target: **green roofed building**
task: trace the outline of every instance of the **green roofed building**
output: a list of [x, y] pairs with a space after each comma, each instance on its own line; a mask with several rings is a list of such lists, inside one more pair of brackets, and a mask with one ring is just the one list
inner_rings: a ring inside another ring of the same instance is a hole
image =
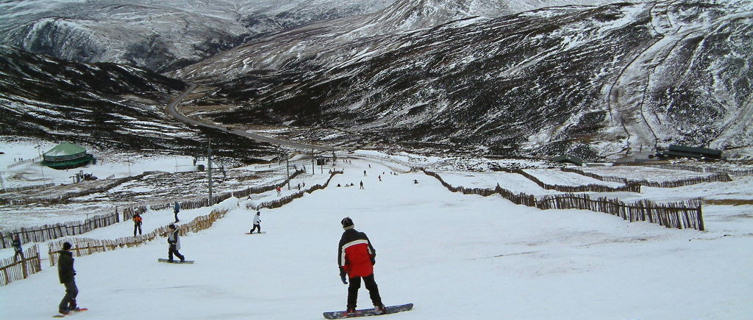
[[75, 144], [66, 142], [58, 145], [43, 154], [43, 160], [42, 164], [55, 169], [66, 169], [73, 168], [85, 165], [93, 160], [93, 156], [87, 153], [85, 148]]

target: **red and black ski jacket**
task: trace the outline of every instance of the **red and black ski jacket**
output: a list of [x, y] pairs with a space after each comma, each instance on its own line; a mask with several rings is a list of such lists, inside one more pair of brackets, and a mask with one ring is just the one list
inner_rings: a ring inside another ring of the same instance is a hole
[[338, 264], [341, 269], [348, 273], [349, 278], [360, 277], [365, 277], [373, 274], [373, 266], [376, 253], [368, 238], [365, 233], [356, 231], [355, 229], [348, 229], [343, 233], [339, 243], [338, 256]]

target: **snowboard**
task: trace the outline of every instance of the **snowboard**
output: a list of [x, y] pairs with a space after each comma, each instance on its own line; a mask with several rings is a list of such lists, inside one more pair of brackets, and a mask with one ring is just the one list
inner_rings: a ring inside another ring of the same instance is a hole
[[408, 311], [412, 309], [413, 305], [412, 303], [402, 305], [386, 306], [385, 309], [385, 313], [379, 314], [376, 313], [374, 308], [366, 309], [356, 310], [355, 314], [349, 316], [345, 316], [345, 311], [325, 312], [323, 314], [324, 318], [329, 319], [341, 319], [354, 317], [375, 316], [379, 315], [390, 314], [404, 311]]
[[179, 260], [175, 260], [172, 262], [171, 263], [168, 259], [160, 258], [157, 260], [160, 262], [168, 263], [181, 264], [192, 264], [195, 262], [192, 260], [186, 260], [182, 262]]
[[63, 318], [67, 316], [70, 316], [76, 313], [86, 311], [89, 309], [87, 308], [80, 308], [77, 310], [73, 310], [66, 315], [64, 314], [58, 314], [53, 316], [53, 318]]
[[244, 233], [247, 235], [262, 234], [267, 233], [265, 232], [257, 232], [253, 233]]

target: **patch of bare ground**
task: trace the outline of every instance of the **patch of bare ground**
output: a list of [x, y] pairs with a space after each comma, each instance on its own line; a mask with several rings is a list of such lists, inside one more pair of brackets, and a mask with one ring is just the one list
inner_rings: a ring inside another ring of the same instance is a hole
[[702, 201], [704, 205], [732, 205], [736, 206], [741, 205], [753, 205], [753, 199], [706, 199]]

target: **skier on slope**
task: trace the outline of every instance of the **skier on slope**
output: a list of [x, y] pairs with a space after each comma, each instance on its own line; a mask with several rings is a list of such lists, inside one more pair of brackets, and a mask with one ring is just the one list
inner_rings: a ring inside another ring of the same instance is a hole
[[344, 231], [339, 242], [338, 255], [338, 265], [341, 279], [344, 284], [348, 284], [346, 277], [346, 273], [350, 281], [348, 289], [346, 316], [351, 316], [355, 314], [358, 294], [362, 277], [369, 294], [377, 314], [383, 314], [385, 310], [374, 278], [373, 269], [376, 254], [374, 249], [365, 233], [361, 232], [355, 230], [352, 218], [346, 217], [341, 222]]
[[261, 233], [260, 225], [261, 221], [260, 217], [260, 213], [258, 210], [255, 215], [253, 221], [253, 226], [249, 233], [252, 234], [254, 230], [257, 230], [259, 234], [260, 233]]
[[141, 214], [136, 213], [133, 217], [132, 219], [134, 223], [134, 238], [137, 234], [137, 230], [138, 232], [138, 234], [141, 235], [142, 233], [142, 229], [141, 227], [143, 219], [142, 218], [140, 215]]
[[20, 257], [23, 262], [24, 258], [23, 249], [22, 243], [20, 239], [18, 234], [16, 234], [13, 239], [12, 244], [14, 248], [15, 252], [14, 257], [14, 262], [18, 260], [19, 255]]
[[179, 222], [178, 215], [178, 214], [180, 211], [181, 207], [179, 202], [177, 201], [175, 201], [174, 204], [174, 213], [175, 223]]
[[74, 259], [70, 250], [72, 247], [71, 243], [65, 242], [61, 250], [57, 252], [59, 253], [58, 264], [59, 282], [65, 285], [66, 293], [59, 305], [59, 313], [66, 315], [72, 311], [78, 311], [76, 299], [78, 293], [78, 289], [75, 282], [75, 277], [76, 273], [74, 269]]
[[168, 258], [168, 262], [173, 263], [173, 255], [177, 256], [182, 263], [186, 260], [183, 255], [179, 253], [180, 245], [179, 234], [179, 230], [177, 230], [175, 225], [171, 224], [169, 227], [170, 231], [168, 238], [169, 247]]

